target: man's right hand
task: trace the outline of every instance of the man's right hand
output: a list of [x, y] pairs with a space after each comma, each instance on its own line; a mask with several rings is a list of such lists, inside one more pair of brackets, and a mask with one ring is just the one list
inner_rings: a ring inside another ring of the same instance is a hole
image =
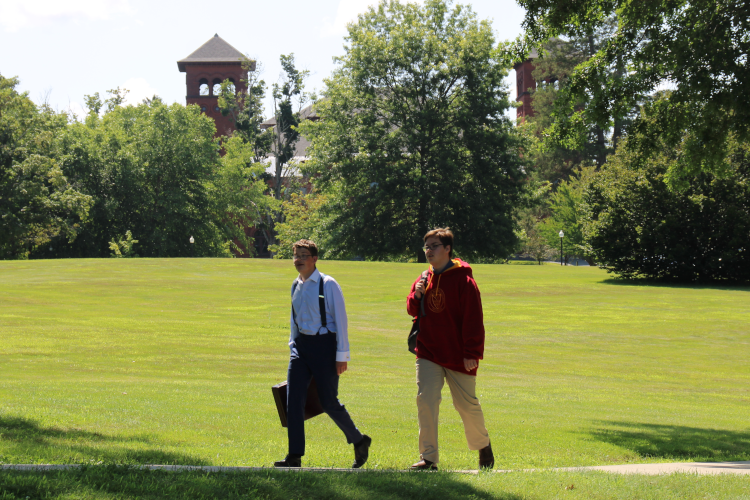
[[420, 299], [421, 299], [424, 293], [425, 289], [425, 281], [424, 279], [420, 279], [415, 288], [414, 294], [415, 298]]
[[471, 371], [476, 368], [478, 367], [478, 360], [464, 358], [464, 362], [465, 368], [467, 371]]

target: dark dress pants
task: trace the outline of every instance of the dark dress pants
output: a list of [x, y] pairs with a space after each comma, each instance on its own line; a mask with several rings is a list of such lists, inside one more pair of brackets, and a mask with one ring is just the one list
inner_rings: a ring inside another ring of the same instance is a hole
[[348, 444], [358, 443], [364, 437], [354, 424], [346, 409], [338, 400], [338, 387], [339, 377], [336, 372], [336, 334], [331, 332], [321, 335], [308, 335], [300, 334], [295, 340], [292, 345], [287, 381], [287, 414], [289, 454], [305, 455], [304, 411], [308, 387], [313, 376], [315, 378], [320, 401], [323, 409], [345, 434]]

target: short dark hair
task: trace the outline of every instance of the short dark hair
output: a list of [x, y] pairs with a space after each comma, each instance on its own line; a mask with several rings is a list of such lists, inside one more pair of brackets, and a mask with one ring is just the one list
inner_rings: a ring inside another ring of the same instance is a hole
[[293, 244], [293, 252], [299, 248], [306, 249], [310, 252], [311, 256], [318, 256], [318, 248], [316, 244], [312, 240], [302, 239]]
[[426, 242], [427, 239], [433, 237], [438, 237], [441, 243], [445, 246], [450, 246], [449, 258], [453, 258], [452, 251], [453, 253], [453, 242], [454, 236], [450, 228], [446, 227], [447, 228], [436, 228], [432, 230], [427, 232], [424, 236], [423, 240]]

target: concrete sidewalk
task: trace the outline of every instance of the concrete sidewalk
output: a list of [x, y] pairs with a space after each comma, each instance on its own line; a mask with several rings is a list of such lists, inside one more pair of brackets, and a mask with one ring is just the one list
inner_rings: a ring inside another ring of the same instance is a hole
[[704, 462], [684, 463], [629, 464], [623, 465], [600, 466], [569, 468], [557, 468], [552, 470], [578, 471], [595, 470], [623, 474], [636, 474], [651, 475], [668, 474], [676, 472], [686, 472], [698, 474], [741, 474], [750, 475], [750, 461], [740, 461], [738, 462], [722, 462], [708, 463]]
[[[525, 472], [542, 471], [572, 471], [576, 472], [594, 470], [622, 474], [633, 474], [652, 475], [669, 474], [677, 472], [684, 472], [696, 474], [741, 474], [750, 475], [750, 460], [740, 462], [690, 463], [625, 464], [621, 465], [555, 468], [551, 469], [526, 469], [520, 470]], [[134, 467], [150, 470], [185, 471], [228, 472], [266, 471], [273, 470], [289, 472], [352, 472], [356, 473], [373, 472], [412, 472], [407, 470], [324, 468], [285, 468], [230, 466], [196, 466], [174, 465], [139, 465]], [[73, 465], [20, 464], [16, 465], [0, 465], [0, 470], [41, 471], [70, 470], [81, 467], [81, 465]], [[478, 474], [477, 470], [456, 470], [451, 472], [469, 474]], [[519, 472], [519, 470], [496, 470], [492, 472], [500, 473]]]

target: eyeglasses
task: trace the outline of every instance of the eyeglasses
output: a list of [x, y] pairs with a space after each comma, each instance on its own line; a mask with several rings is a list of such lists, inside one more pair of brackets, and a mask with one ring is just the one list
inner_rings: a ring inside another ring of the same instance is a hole
[[431, 246], [427, 245], [426, 244], [423, 248], [424, 252], [431, 250], [435, 251], [436, 250], [441, 246], [445, 246], [442, 244], [435, 244]]
[[296, 255], [297, 254], [293, 255], [293, 260], [297, 260], [304, 261], [306, 260], [310, 257], [312, 257], [312, 254]]

